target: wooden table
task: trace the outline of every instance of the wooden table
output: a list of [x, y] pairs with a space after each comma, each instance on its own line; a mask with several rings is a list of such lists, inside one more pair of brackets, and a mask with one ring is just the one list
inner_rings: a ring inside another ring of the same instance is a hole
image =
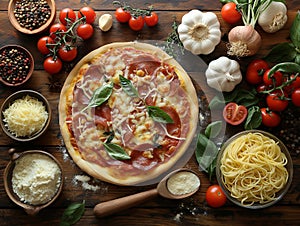
[[[238, 207], [228, 201], [225, 206], [217, 209], [211, 208], [205, 203], [205, 193], [208, 186], [216, 181], [210, 182], [206, 174], [199, 171], [195, 157], [191, 158], [186, 167], [196, 170], [202, 183], [199, 191], [191, 197], [183, 200], [170, 200], [158, 197], [141, 205], [115, 215], [100, 219], [96, 218], [93, 214], [93, 208], [97, 203], [125, 196], [150, 189], [156, 185], [122, 187], [99, 181], [94, 182], [101, 188], [96, 191], [87, 190], [83, 188], [81, 182], [74, 182], [75, 175], [86, 175], [73, 162], [63, 145], [59, 129], [57, 108], [61, 86], [70, 69], [85, 55], [94, 49], [108, 43], [118, 41], [128, 41], [150, 39], [165, 40], [171, 31], [174, 15], [179, 23], [182, 16], [190, 10], [195, 8], [205, 11], [212, 11], [217, 14], [221, 24], [222, 40], [213, 53], [205, 56], [199, 56], [207, 63], [218, 57], [226, 54], [227, 35], [230, 28], [221, 18], [220, 13], [221, 3], [217, 0], [190, 1], [163, 0], [153, 2], [154, 7], [159, 16], [160, 21], [156, 27], [150, 28], [145, 27], [141, 32], [134, 32], [126, 25], [118, 23], [114, 18], [113, 28], [108, 32], [102, 33], [95, 22], [95, 33], [91, 39], [80, 44], [79, 55], [74, 62], [70, 63], [59, 75], [51, 76], [45, 72], [42, 65], [43, 57], [38, 51], [36, 46], [37, 40], [44, 34], [31, 36], [22, 34], [15, 30], [10, 23], [7, 16], [8, 1], [0, 1], [0, 38], [1, 46], [8, 44], [19, 44], [29, 49], [33, 54], [35, 61], [35, 70], [32, 77], [24, 86], [16, 88], [10, 88], [0, 84], [0, 105], [8, 95], [21, 89], [31, 89], [39, 91], [47, 97], [53, 107], [53, 119], [49, 129], [45, 135], [33, 142], [28, 144], [18, 143], [10, 139], [0, 130], [0, 225], [59, 225], [62, 213], [69, 204], [85, 200], [86, 208], [83, 216], [76, 225], [203, 225], [298, 225], [300, 218], [300, 170], [299, 147], [290, 150], [294, 165], [294, 176], [292, 184], [286, 196], [276, 205], [262, 210], [250, 210]], [[61, 162], [65, 176], [65, 181], [63, 191], [59, 198], [50, 206], [43, 210], [36, 216], [32, 217], [27, 215], [24, 210], [14, 204], [5, 193], [3, 182], [3, 172], [10, 159], [7, 150], [12, 147], [19, 150], [40, 149], [50, 152]], [[300, 7], [300, 2], [296, 0], [288, 0], [287, 4], [289, 11], [289, 19], [284, 29], [275, 34], [267, 34], [258, 28], [263, 40], [263, 46], [257, 55], [239, 60], [244, 73], [245, 66], [254, 58], [264, 56], [275, 44], [288, 41], [289, 35], [289, 29], [297, 11]], [[94, 8], [97, 13], [97, 18], [104, 13], [114, 13], [115, 8], [110, 1], [94, 1], [82, 0], [78, 1], [56, 0], [57, 11], [69, 6], [77, 11], [86, 4]], [[150, 1], [138, 0], [128, 1], [136, 7], [142, 8]], [[208, 100], [214, 95], [212, 90], [208, 88], [204, 80], [202, 82]], [[227, 127], [227, 135], [231, 135], [242, 128]]]

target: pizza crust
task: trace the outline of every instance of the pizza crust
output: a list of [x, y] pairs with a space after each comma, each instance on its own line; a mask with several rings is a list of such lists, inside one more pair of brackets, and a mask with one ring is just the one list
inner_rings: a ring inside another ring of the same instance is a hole
[[[193, 139], [197, 128], [198, 120], [198, 98], [193, 84], [189, 76], [177, 61], [159, 48], [149, 44], [134, 42], [121, 42], [119, 43], [112, 43], [101, 47], [91, 52], [79, 61], [68, 76], [61, 91], [59, 105], [59, 124], [64, 142], [67, 149], [74, 162], [85, 172], [91, 176], [107, 182], [119, 185], [134, 185], [149, 181], [154, 179], [169, 170], [184, 155]], [[127, 177], [117, 178], [112, 175], [114, 175], [110, 168], [106, 167], [102, 167], [94, 163], [89, 162], [83, 159], [78, 151], [73, 148], [71, 141], [71, 137], [66, 122], [67, 113], [66, 108], [68, 101], [72, 101], [73, 89], [79, 72], [83, 65], [93, 62], [99, 57], [112, 48], [122, 48], [124, 47], [133, 47], [140, 50], [151, 53], [169, 65], [175, 66], [177, 74], [186, 89], [185, 91], [189, 94], [191, 111], [190, 126], [191, 129], [184, 143], [166, 163], [160, 164], [149, 171], [145, 171], [144, 175], [139, 175]]]

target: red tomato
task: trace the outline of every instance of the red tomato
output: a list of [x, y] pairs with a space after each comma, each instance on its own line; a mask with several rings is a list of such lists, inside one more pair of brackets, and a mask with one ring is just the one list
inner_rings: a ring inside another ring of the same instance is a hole
[[91, 24], [95, 21], [96, 17], [96, 13], [95, 12], [91, 7], [87, 6], [84, 7], [83, 7], [79, 10], [78, 14], [78, 18], [80, 18], [84, 16], [86, 17], [86, 23]]
[[58, 58], [54, 59], [53, 56], [48, 56], [50, 57], [46, 58], [43, 64], [45, 71], [46, 71], [50, 74], [56, 74], [61, 71], [62, 67], [62, 61]]
[[155, 12], [151, 12], [151, 14], [147, 16], [144, 17], [145, 22], [147, 26], [151, 27], [156, 25], [157, 24], [159, 19], [158, 20], [158, 16]]
[[91, 38], [94, 32], [94, 30], [92, 25], [87, 23], [88, 24], [80, 24], [77, 28], [77, 35], [83, 39], [84, 40]]
[[266, 84], [261, 84], [257, 86], [256, 89], [257, 92], [260, 93], [264, 91], [266, 91], [270, 89], [270, 87], [265, 85]]
[[232, 125], [238, 125], [242, 123], [245, 119], [247, 115], [248, 112], [246, 107], [242, 105], [239, 105], [233, 102], [229, 103], [224, 107], [223, 113], [223, 116], [226, 122]]
[[62, 46], [58, 51], [58, 56], [59, 56], [61, 60], [68, 62], [69, 62], [75, 59], [77, 55], [77, 49], [76, 47], [66, 46]]
[[300, 88], [300, 76], [298, 76], [295, 78], [295, 75], [292, 75], [288, 78], [284, 79], [284, 82], [287, 82], [294, 78], [296, 79], [288, 85], [284, 87], [284, 90], [290, 94], [295, 90], [298, 88]]
[[129, 25], [131, 29], [135, 31], [139, 31], [143, 28], [144, 24], [144, 20], [142, 16], [140, 16], [136, 18], [135, 17], [131, 17], [129, 21]]
[[295, 90], [294, 90], [291, 96], [292, 100], [292, 102], [295, 106], [300, 107], [300, 88], [299, 88]]
[[255, 85], [259, 84], [263, 82], [263, 76], [265, 71], [269, 69], [268, 63], [265, 61], [261, 59], [256, 59], [252, 61], [251, 61], [247, 68], [246, 77], [246, 81], [251, 84]]
[[270, 75], [269, 74], [270, 69], [266, 70], [263, 76], [263, 80], [264, 82], [267, 86], [272, 85], [274, 86], [275, 84], [276, 87], [282, 84], [283, 80], [283, 74], [279, 71], [275, 72], [274, 74]]
[[47, 46], [47, 44], [53, 44], [54, 42], [52, 38], [48, 36], [43, 36], [45, 37], [40, 38], [38, 41], [37, 45], [38, 49], [42, 54], [46, 55], [50, 53], [50, 49]]
[[59, 15], [59, 19], [62, 24], [67, 25], [68, 23], [66, 19], [67, 18], [72, 22], [74, 22], [76, 19], [76, 15], [74, 11], [70, 8], [65, 8], [61, 10]]
[[219, 185], [212, 185], [207, 189], [206, 194], [206, 201], [209, 206], [216, 208], [223, 206], [226, 202], [227, 199], [224, 193]]
[[224, 4], [221, 10], [221, 15], [224, 21], [228, 22], [226, 23], [234, 24], [240, 22], [242, 17], [241, 13], [236, 9], [236, 4], [232, 2], [227, 2], [229, 3]]
[[115, 16], [117, 20], [118, 21], [122, 23], [124, 23], [128, 22], [131, 17], [131, 14], [123, 9], [124, 8], [119, 7], [121, 8], [117, 8], [115, 12]]
[[282, 111], [286, 109], [288, 105], [287, 95], [282, 93], [281, 91], [277, 90], [272, 92], [266, 97], [266, 102], [268, 106], [269, 109], [273, 111]]
[[50, 28], [50, 37], [54, 39], [56, 37], [55, 32], [59, 32], [57, 31], [63, 32], [67, 31], [67, 30], [66, 26], [60, 23], [57, 23], [53, 24]]
[[276, 113], [266, 108], [261, 108], [260, 111], [261, 109], [262, 117], [262, 124], [268, 127], [275, 127], [279, 125], [281, 121], [281, 120], [280, 116]]

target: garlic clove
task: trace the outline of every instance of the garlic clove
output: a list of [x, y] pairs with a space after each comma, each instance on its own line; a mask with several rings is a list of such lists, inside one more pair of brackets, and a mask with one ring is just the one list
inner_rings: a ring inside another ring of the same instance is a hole
[[110, 30], [113, 24], [113, 19], [111, 15], [109, 14], [104, 14], [100, 16], [99, 21], [99, 27], [102, 31], [106, 32], [106, 31]]

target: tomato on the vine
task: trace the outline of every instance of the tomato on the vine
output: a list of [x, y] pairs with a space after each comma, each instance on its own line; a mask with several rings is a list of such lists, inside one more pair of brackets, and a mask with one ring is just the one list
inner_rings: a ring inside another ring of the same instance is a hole
[[144, 22], [145, 24], [144, 18], [141, 16], [139, 16], [136, 18], [132, 16], [131, 18], [130, 16], [129, 22], [129, 26], [132, 30], [137, 31], [143, 30], [142, 29], [144, 26]]
[[239, 105], [233, 102], [229, 103], [224, 107], [223, 113], [223, 116], [226, 122], [232, 125], [238, 125], [242, 123], [245, 119], [247, 115], [248, 112], [246, 107], [242, 105]]
[[288, 105], [287, 95], [278, 90], [276, 90], [267, 95], [266, 100], [267, 105], [270, 110], [277, 111], [282, 111], [286, 109]]
[[77, 48], [72, 46], [73, 47], [67, 46], [62, 46], [58, 51], [58, 55], [62, 61], [70, 62], [71, 61], [75, 59], [77, 55]]
[[59, 18], [60, 22], [64, 25], [67, 25], [67, 21], [66, 18], [67, 18], [72, 22], [74, 22], [76, 19], [76, 15], [74, 11], [72, 10], [74, 9], [69, 8], [65, 8], [61, 10], [59, 14]]
[[206, 194], [206, 201], [209, 206], [216, 208], [223, 206], [226, 202], [227, 199], [226, 196], [223, 191], [219, 185], [212, 185], [207, 189]]
[[280, 71], [276, 71], [274, 74], [270, 75], [269, 74], [269, 73], [271, 69], [266, 70], [263, 76], [263, 80], [265, 84], [269, 86], [269, 85], [273, 85], [278, 86], [282, 84], [283, 80], [283, 75]]
[[55, 39], [56, 35], [55, 36], [55, 32], [61, 31], [62, 32], [66, 32], [67, 30], [66, 26], [61, 23], [57, 23], [53, 24], [50, 28], [49, 33], [50, 31], [50, 37], [54, 39]]
[[158, 16], [155, 12], [151, 12], [151, 14], [144, 17], [145, 22], [147, 26], [151, 27], [156, 25], [157, 24], [159, 19], [158, 20]]
[[78, 14], [78, 18], [82, 18], [84, 15], [86, 18], [86, 23], [91, 24], [95, 21], [96, 17], [96, 14], [94, 10], [90, 7], [88, 6], [84, 6], [86, 7], [82, 7], [79, 11]]
[[62, 61], [58, 58], [56, 58], [55, 60], [53, 56], [50, 56], [46, 58], [43, 64], [45, 71], [46, 71], [50, 74], [56, 74], [61, 71], [62, 67]]
[[120, 7], [118, 8], [117, 8], [115, 12], [115, 16], [117, 20], [118, 21], [122, 23], [125, 23], [129, 21], [131, 17], [131, 14], [123, 9], [124, 8]]
[[246, 81], [251, 84], [253, 85], [257, 85], [261, 83], [262, 83], [263, 79], [264, 72], [269, 69], [269, 66], [267, 62], [261, 59], [256, 59], [252, 61], [251, 61], [247, 68], [246, 75]]
[[84, 40], [91, 38], [94, 32], [94, 30], [92, 25], [87, 23], [88, 24], [80, 24], [77, 28], [77, 35], [83, 39]]
[[275, 127], [279, 125], [281, 121], [281, 120], [280, 116], [276, 113], [266, 108], [261, 108], [260, 111], [261, 109], [262, 119], [262, 124], [268, 127]]
[[290, 94], [295, 90], [298, 88], [300, 88], [300, 78], [299, 74], [295, 79], [295, 75], [292, 75], [288, 78], [284, 79], [284, 82], [288, 82], [293, 79], [294, 79], [291, 83], [284, 87], [284, 90]]
[[300, 107], [300, 88], [296, 88], [298, 89], [294, 90], [291, 96], [292, 102], [295, 106]]
[[229, 3], [224, 4], [221, 10], [221, 15], [224, 21], [228, 22], [226, 23], [234, 24], [240, 22], [242, 17], [241, 13], [237, 10], [236, 4], [232, 2], [227, 2]]
[[50, 49], [47, 46], [47, 44], [53, 44], [54, 42], [52, 38], [48, 36], [43, 36], [45, 37], [40, 38], [38, 41], [37, 45], [39, 52], [45, 55], [49, 54], [50, 53]]

